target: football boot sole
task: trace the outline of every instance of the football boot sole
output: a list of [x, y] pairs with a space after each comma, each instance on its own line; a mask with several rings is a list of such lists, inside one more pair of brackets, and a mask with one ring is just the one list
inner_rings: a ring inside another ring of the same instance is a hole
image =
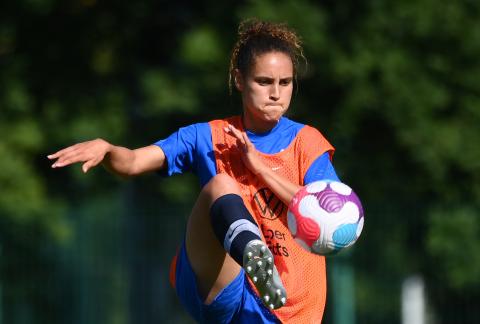
[[263, 303], [270, 309], [277, 309], [285, 305], [287, 300], [286, 291], [282, 283], [281, 279], [274, 263], [273, 255], [264, 242], [259, 240], [253, 240], [246, 245], [243, 256], [243, 268], [255, 286]]

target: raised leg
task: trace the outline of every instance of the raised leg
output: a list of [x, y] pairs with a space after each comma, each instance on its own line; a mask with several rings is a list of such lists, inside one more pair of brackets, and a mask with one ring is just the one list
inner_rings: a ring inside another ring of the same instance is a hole
[[237, 184], [233, 179], [226, 175], [216, 175], [203, 189], [195, 205], [187, 226], [186, 248], [189, 259], [197, 278], [197, 284], [206, 304], [211, 303], [218, 293], [230, 283], [239, 273], [242, 266], [257, 289], [265, 305], [272, 309], [282, 307], [286, 302], [286, 292], [279, 275], [274, 264], [274, 258], [271, 252], [263, 241], [257, 224], [245, 206], [239, 192]]

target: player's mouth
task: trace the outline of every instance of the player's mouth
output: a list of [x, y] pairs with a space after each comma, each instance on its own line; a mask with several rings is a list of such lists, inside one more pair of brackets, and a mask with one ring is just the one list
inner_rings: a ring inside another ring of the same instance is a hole
[[283, 108], [283, 105], [279, 103], [267, 103], [266, 106], [269, 107], [278, 107]]

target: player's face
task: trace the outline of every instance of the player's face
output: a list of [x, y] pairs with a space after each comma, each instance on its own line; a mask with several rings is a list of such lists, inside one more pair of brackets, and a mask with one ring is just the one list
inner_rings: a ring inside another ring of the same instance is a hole
[[260, 132], [267, 131], [274, 127], [287, 110], [289, 106], [293, 89], [293, 64], [291, 58], [286, 54], [279, 52], [270, 52], [256, 57], [247, 75], [242, 77], [238, 71], [236, 75], [236, 84], [242, 95], [245, 127], [251, 131]]

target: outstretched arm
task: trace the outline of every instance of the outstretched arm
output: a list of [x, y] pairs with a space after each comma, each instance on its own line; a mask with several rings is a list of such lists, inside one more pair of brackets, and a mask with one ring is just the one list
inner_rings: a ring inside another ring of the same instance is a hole
[[243, 133], [232, 125], [228, 125], [230, 126], [224, 130], [237, 139], [237, 145], [242, 152], [242, 159], [247, 168], [262, 180], [278, 198], [284, 202], [288, 206], [291, 200], [301, 187], [301, 186], [291, 182], [287, 179], [279, 175], [261, 161], [255, 148], [244, 131]]
[[123, 147], [113, 145], [102, 139], [96, 139], [91, 141], [82, 142], [68, 147], [48, 156], [49, 159], [54, 161], [52, 168], [64, 167], [76, 163], [83, 163], [82, 168], [84, 173], [101, 163], [106, 169], [115, 174], [126, 177], [164, 168], [166, 163], [164, 153], [160, 147], [152, 145], [133, 150]]

